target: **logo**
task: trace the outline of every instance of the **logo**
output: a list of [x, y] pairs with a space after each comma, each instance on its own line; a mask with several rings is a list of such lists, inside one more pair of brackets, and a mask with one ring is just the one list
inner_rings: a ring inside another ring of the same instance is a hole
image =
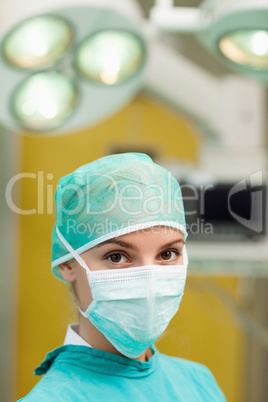
[[263, 185], [262, 171], [258, 171], [250, 175], [250, 190], [251, 188], [250, 197], [250, 217], [248, 218], [242, 217], [232, 210], [231, 203], [233, 197], [239, 192], [244, 191], [248, 189], [247, 184], [245, 178], [240, 181], [232, 187], [228, 195], [228, 209], [232, 217], [238, 222], [244, 226], [258, 233], [262, 232], [263, 228], [263, 189], [262, 185]]

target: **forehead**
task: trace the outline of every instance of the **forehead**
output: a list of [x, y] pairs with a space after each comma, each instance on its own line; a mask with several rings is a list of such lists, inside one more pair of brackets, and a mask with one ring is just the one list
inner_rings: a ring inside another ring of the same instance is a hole
[[122, 241], [135, 244], [141, 243], [142, 244], [149, 242], [153, 242], [154, 244], [158, 244], [165, 243], [173, 241], [179, 241], [183, 243], [183, 234], [177, 229], [171, 227], [161, 226], [154, 226], [152, 227], [143, 229], [122, 235], [109, 240], [100, 244], [99, 246], [106, 244], [112, 243], [114, 241]]

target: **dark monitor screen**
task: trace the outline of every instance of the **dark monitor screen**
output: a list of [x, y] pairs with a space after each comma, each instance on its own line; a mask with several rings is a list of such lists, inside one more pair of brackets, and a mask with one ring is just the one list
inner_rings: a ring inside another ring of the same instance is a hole
[[[213, 226], [213, 235], [221, 234], [221, 239], [225, 236], [236, 235], [250, 237], [257, 237], [266, 233], [265, 223], [266, 219], [266, 186], [261, 186], [249, 187], [234, 188], [234, 184], [220, 184], [207, 186], [207, 188], [203, 186], [193, 188], [193, 186], [183, 183], [181, 186], [186, 218], [186, 222], [190, 228], [195, 226], [201, 222], [203, 226], [207, 224]], [[195, 237], [200, 237], [200, 233]]]
[[204, 213], [203, 218], [208, 221], [217, 221], [232, 222], [235, 220], [231, 212], [232, 212], [246, 219], [250, 219], [251, 209], [251, 194], [249, 190], [242, 190], [231, 196], [228, 204], [228, 198], [230, 187], [225, 185], [221, 185], [214, 188], [205, 192], [204, 201]]

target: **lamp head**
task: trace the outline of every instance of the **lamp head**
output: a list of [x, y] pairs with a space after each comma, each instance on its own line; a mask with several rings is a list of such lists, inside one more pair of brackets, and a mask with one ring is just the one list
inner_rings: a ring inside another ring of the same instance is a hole
[[[10, 23], [5, 22], [0, 29], [1, 50], [0, 57], [0, 72], [2, 83], [0, 97], [0, 122], [11, 131], [41, 135], [57, 134], [76, 131], [104, 120], [124, 106], [136, 95], [143, 83], [143, 73], [146, 62], [146, 44], [138, 23], [140, 17], [136, 7], [131, 6], [134, 0], [117, 0], [113, 3], [101, 0], [96, 7], [91, 0], [82, 0], [77, 7], [71, 0], [38, 2], [26, 1], [16, 5], [13, 15], [10, 5], [16, 0], [10, 0], [0, 4], [0, 15], [6, 16]], [[19, 21], [19, 6], [24, 19]], [[122, 9], [122, 13], [118, 12], [118, 3]], [[63, 8], [55, 8], [59, 4]]]
[[267, 1], [261, 0], [226, 0], [214, 2], [207, 0], [201, 4], [202, 18], [208, 23], [205, 29], [196, 35], [197, 39], [201, 42], [204, 47], [216, 56], [225, 64], [230, 68], [240, 73], [257, 78], [268, 84], [268, 6]]

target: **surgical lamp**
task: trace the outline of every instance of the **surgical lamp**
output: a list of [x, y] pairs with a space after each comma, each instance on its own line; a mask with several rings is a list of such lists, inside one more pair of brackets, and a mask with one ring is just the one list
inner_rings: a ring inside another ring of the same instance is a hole
[[9, 0], [0, 5], [0, 35], [2, 39], [0, 61], [1, 90], [0, 99], [0, 122], [13, 131], [47, 132], [50, 130], [56, 133], [71, 131], [94, 124], [114, 113], [132, 99], [141, 86], [146, 57], [146, 45], [138, 24], [141, 14], [134, 0], [117, 0], [113, 2], [99, 0], [96, 6], [93, 0], [82, 0], [77, 7], [68, 0], [48, 1], [44, 4], [27, 0], [22, 2], [23, 7], [19, 10], [16, 0]]
[[192, 33], [204, 47], [217, 57], [230, 68], [240, 73], [254, 77], [268, 84], [268, 0], [206, 0], [202, 2], [199, 8], [177, 7], [173, 7], [171, 0], [160, 0], [155, 2], [155, 6], [151, 9], [150, 19], [154, 26], [162, 31], [179, 32], [185, 32]]

